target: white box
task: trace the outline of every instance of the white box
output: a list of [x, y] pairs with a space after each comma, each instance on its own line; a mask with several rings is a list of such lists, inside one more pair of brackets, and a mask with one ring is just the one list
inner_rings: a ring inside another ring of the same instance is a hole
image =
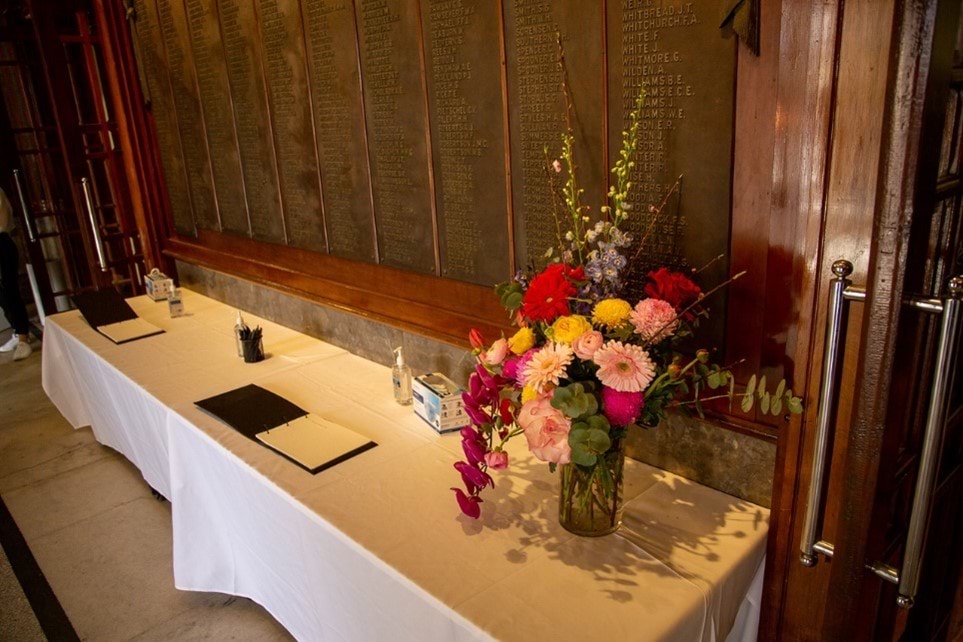
[[441, 373], [436, 372], [414, 377], [412, 384], [412, 393], [415, 413], [440, 433], [444, 433], [458, 430], [469, 425], [469, 418], [464, 409], [462, 397], [463, 390], [455, 383]]
[[155, 268], [145, 278], [145, 282], [146, 294], [154, 301], [166, 300], [173, 288], [173, 280]]

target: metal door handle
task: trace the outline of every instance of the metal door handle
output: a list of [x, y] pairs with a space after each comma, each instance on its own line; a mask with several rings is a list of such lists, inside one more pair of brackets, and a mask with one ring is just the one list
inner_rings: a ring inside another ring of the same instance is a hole
[[30, 214], [27, 203], [26, 194], [23, 186], [19, 169], [13, 169], [13, 175], [14, 181], [23, 213], [28, 237], [31, 243], [36, 242], [36, 234], [31, 221]]
[[80, 182], [82, 187], [85, 203], [91, 227], [100, 270], [105, 273], [108, 269], [103, 244], [100, 235], [99, 227], [96, 219], [89, 182], [87, 178], [83, 177]]
[[919, 468], [901, 570], [877, 561], [870, 568], [881, 578], [898, 585], [897, 605], [908, 609], [913, 606], [918, 589], [927, 525], [931, 509], [933, 489], [939, 465], [947, 408], [947, 395], [952, 377], [951, 371], [957, 340], [963, 294], [963, 277], [957, 276], [950, 279], [948, 286], [948, 296], [942, 301], [929, 299], [913, 301], [914, 307], [941, 315], [934, 374], [928, 406]]
[[833, 557], [834, 547], [832, 543], [816, 538], [825, 476], [826, 450], [834, 417], [833, 408], [835, 401], [835, 384], [839, 370], [840, 346], [844, 331], [843, 326], [846, 300], [865, 300], [865, 290], [852, 287], [848, 277], [853, 273], [853, 264], [845, 260], [837, 260], [832, 265], [831, 269], [835, 277], [831, 282], [829, 297], [827, 328], [817, 414], [816, 440], [801, 543], [801, 561], [804, 566], [811, 567], [818, 563], [816, 553], [821, 553], [828, 557]]

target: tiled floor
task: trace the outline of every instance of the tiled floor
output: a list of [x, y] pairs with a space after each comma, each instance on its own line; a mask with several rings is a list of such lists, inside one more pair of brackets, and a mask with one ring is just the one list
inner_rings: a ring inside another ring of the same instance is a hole
[[[264, 609], [248, 600], [220, 594], [183, 592], [173, 588], [170, 504], [155, 500], [137, 470], [117, 453], [96, 443], [89, 428], [74, 431], [48, 400], [41, 387], [41, 355], [37, 344], [35, 354], [22, 362], [11, 362], [9, 354], [0, 355], [0, 493], [78, 635], [85, 640], [287, 640], [291, 637]], [[8, 337], [9, 331], [0, 333], [0, 344]]]

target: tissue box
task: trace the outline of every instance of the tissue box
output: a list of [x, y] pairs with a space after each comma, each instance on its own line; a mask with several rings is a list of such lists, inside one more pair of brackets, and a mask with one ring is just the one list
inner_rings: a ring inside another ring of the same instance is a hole
[[145, 282], [146, 294], [154, 301], [166, 300], [168, 296], [173, 288], [173, 280], [155, 268], [145, 278]]
[[462, 389], [443, 374], [435, 372], [418, 376], [413, 379], [412, 386], [413, 402], [415, 413], [440, 433], [444, 433], [458, 430], [469, 425], [469, 418], [465, 412], [462, 397]]

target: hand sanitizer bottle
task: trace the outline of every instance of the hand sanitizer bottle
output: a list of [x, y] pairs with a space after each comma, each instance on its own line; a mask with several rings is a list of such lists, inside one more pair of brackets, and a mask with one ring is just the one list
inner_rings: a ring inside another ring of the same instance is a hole
[[402, 347], [396, 347], [394, 351], [396, 361], [392, 369], [392, 378], [395, 401], [401, 405], [410, 405], [412, 402], [411, 369], [405, 363]]
[[234, 333], [236, 344], [237, 355], [243, 358], [243, 347], [241, 341], [241, 335], [243, 330], [247, 330], [248, 328], [243, 319], [239, 310], [237, 310], [237, 316], [234, 328]]

